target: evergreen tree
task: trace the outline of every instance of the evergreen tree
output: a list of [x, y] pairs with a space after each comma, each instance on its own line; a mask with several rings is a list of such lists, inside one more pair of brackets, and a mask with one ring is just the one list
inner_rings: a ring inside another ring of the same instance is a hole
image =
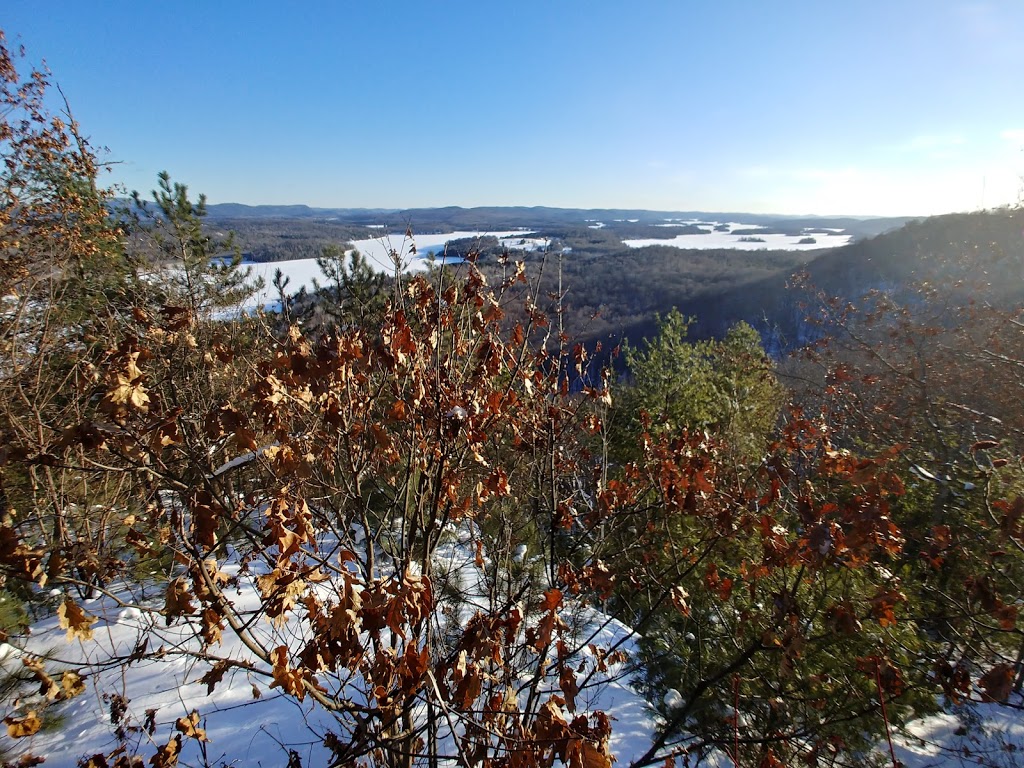
[[177, 182], [172, 183], [168, 173], [164, 171], [158, 175], [158, 188], [151, 193], [155, 208], [143, 200], [138, 192], [132, 193], [137, 212], [146, 223], [140, 232], [153, 245], [143, 250], [149, 250], [156, 266], [164, 270], [160, 282], [166, 292], [167, 303], [184, 305], [196, 316], [205, 315], [212, 311], [236, 308], [262, 287], [261, 282], [252, 280], [250, 270], [241, 268], [241, 253], [230, 236], [217, 239], [204, 228], [203, 219], [207, 213], [205, 195], [201, 195], [195, 203], [189, 198], [187, 186]]
[[[723, 438], [737, 456], [747, 460], [759, 458], [763, 453], [764, 443], [776, 422], [783, 399], [783, 391], [774, 374], [771, 362], [761, 347], [760, 337], [748, 324], [740, 323], [730, 329], [724, 340], [688, 341], [687, 336], [693, 321], [674, 309], [658, 320], [659, 334], [639, 348], [626, 346], [625, 357], [629, 372], [629, 382], [616, 393], [618, 420], [613, 421], [613, 450], [628, 458], [639, 434], [647, 430], [650, 434], [676, 433], [684, 429], [707, 431]], [[649, 419], [649, 430], [643, 423]]]

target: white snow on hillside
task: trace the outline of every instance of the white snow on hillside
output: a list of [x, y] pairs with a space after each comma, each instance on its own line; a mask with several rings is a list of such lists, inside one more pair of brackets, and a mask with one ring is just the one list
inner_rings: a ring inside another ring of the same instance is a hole
[[525, 237], [518, 235], [500, 238], [500, 242], [502, 246], [510, 249], [529, 251], [544, 250], [550, 246], [550, 239], [545, 238]]

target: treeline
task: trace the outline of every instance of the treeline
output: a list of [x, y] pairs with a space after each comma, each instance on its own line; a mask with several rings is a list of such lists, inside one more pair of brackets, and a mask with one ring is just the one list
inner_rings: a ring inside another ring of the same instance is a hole
[[[689, 215], [646, 211], [622, 211], [533, 208], [520, 207], [463, 209], [458, 207], [396, 211], [353, 209], [314, 209], [303, 206], [240, 206], [233, 204], [210, 205], [209, 222], [221, 232], [235, 231], [240, 248], [261, 262], [316, 257], [318, 247], [327, 244], [342, 245], [346, 240], [364, 239], [386, 233], [403, 235], [407, 230], [422, 235], [461, 231], [530, 230], [534, 236], [559, 239], [580, 231], [603, 232], [602, 239], [624, 253], [623, 239], [670, 239], [680, 234], [701, 234], [712, 228], [691, 226], [664, 227], [667, 218], [685, 218]], [[751, 230], [747, 234], [774, 232], [799, 235], [807, 228], [835, 227], [856, 238], [872, 236], [901, 225], [906, 218], [870, 219], [792, 219], [744, 214], [696, 214], [701, 220], [738, 221], [752, 224], [765, 222], [769, 229]], [[603, 224], [598, 230], [594, 221]]]
[[[684, 250], [665, 246], [650, 246], [638, 249], [621, 249], [613, 235], [600, 230], [566, 231], [549, 254], [522, 254], [530, 274], [536, 276], [545, 295], [557, 293], [561, 284], [563, 321], [566, 331], [575, 338], [590, 342], [629, 339], [637, 342], [653, 329], [653, 317], [677, 306], [690, 314], [690, 307], [704, 299], [709, 302], [737, 287], [762, 281], [769, 277], [792, 272], [813, 257], [813, 253], [797, 251], [743, 251], [731, 249]], [[496, 274], [494, 258], [487, 254], [480, 264], [485, 274]], [[564, 255], [557, 245], [564, 245], [573, 249]], [[731, 322], [748, 318], [736, 315]], [[712, 335], [696, 332], [698, 337]]]
[[355, 240], [366, 239], [378, 236], [381, 230], [362, 226], [322, 220], [311, 221], [291, 218], [223, 218], [207, 222], [206, 228], [212, 236], [223, 239], [232, 233], [235, 245], [250, 260], [256, 262], [268, 262], [298, 259], [313, 259], [323, 254], [325, 248], [333, 247]]

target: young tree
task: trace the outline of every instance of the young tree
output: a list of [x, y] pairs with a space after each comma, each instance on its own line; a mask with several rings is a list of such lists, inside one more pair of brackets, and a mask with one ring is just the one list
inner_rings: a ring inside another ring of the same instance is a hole
[[764, 442], [775, 426], [784, 396], [775, 376], [772, 363], [762, 349], [759, 336], [748, 324], [741, 323], [731, 328], [725, 339], [694, 342], [686, 338], [692, 322], [675, 309], [658, 320], [659, 334], [639, 348], [626, 347], [625, 354], [629, 380], [619, 393], [617, 411], [622, 414], [616, 425], [616, 442], [629, 447], [643, 430], [643, 413], [649, 420], [652, 433], [672, 433], [683, 429], [706, 430], [723, 438], [741, 459], [759, 461], [763, 455]]
[[[14, 58], [0, 33], [0, 256], [0, 294], [3, 300], [0, 322], [0, 434], [4, 482], [0, 486], [6, 534], [29, 517], [38, 522], [36, 542], [53, 562], [66, 557], [84, 541], [96, 540], [104, 553], [103, 536], [90, 527], [79, 504], [82, 482], [67, 482], [54, 468], [46, 447], [59, 436], [59, 424], [75, 425], [87, 403], [96, 370], [91, 365], [109, 332], [122, 320], [113, 303], [131, 295], [138, 288], [122, 250], [119, 230], [108, 214], [111, 192], [98, 188], [99, 163], [68, 110], [58, 116], [46, 110], [47, 72], [33, 71], [22, 81]], [[35, 557], [21, 561], [22, 575], [42, 578], [43, 563]], [[93, 566], [74, 556], [83, 582], [89, 583]]]
[[136, 231], [135, 251], [147, 255], [154, 268], [163, 270], [158, 281], [165, 293], [164, 301], [171, 305], [181, 304], [196, 316], [204, 316], [217, 309], [236, 308], [263, 286], [251, 279], [250, 270], [241, 268], [241, 254], [230, 237], [220, 240], [212, 237], [202, 224], [207, 212], [205, 195], [200, 195], [196, 203], [189, 198], [187, 186], [171, 180], [168, 172], [158, 174], [158, 188], [152, 192], [153, 204], [144, 201], [138, 192], [133, 192], [134, 209], [131, 213], [143, 224]]
[[354, 249], [348, 252], [335, 245], [325, 247], [316, 262], [325, 280], [325, 284], [313, 279], [314, 293], [305, 300], [306, 305], [302, 314], [302, 321], [307, 324], [313, 323], [315, 327], [343, 327], [353, 324], [368, 326], [373, 319], [381, 316], [392, 288], [393, 279], [370, 266], [367, 258]]

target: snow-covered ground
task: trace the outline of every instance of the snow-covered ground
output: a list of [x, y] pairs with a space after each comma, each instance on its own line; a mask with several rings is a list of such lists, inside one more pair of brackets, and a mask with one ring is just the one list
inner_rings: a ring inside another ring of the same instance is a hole
[[[169, 654], [161, 659], [150, 659], [112, 667], [86, 678], [87, 692], [60, 706], [58, 725], [18, 741], [17, 749], [46, 756], [46, 766], [73, 768], [82, 757], [111, 752], [119, 746], [111, 719], [110, 693], [127, 699], [126, 719], [129, 749], [146, 755], [167, 742], [174, 731], [174, 722], [198, 709], [209, 740], [207, 747], [211, 764], [284, 765], [288, 754], [281, 746], [305, 731], [305, 723], [327, 727], [331, 719], [326, 714], [268, 687], [268, 681], [241, 670], [229, 671], [213, 693], [207, 696], [207, 686], [198, 681], [210, 667], [180, 652], [188, 648], [188, 630], [178, 627], [166, 628], [135, 609], [120, 608], [107, 600], [86, 601], [84, 608], [101, 619], [94, 627], [94, 641], [69, 643], [53, 618], [36, 624], [26, 647], [33, 653], [54, 658], [56, 664], [72, 668], [114, 656], [128, 657], [143, 637], [149, 640], [149, 650], [165, 648]], [[301, 744], [295, 745], [305, 765], [323, 764], [329, 754], [321, 748]], [[225, 633], [223, 645], [214, 651], [224, 657], [247, 658], [248, 654], [237, 639]], [[198, 764], [197, 743], [186, 738], [182, 757], [185, 764]], [[237, 605], [259, 599], [252, 583], [233, 598]], [[13, 672], [20, 664], [20, 653], [12, 650], [1, 663]], [[152, 738], [144, 728], [148, 709], [156, 710]], [[304, 732], [299, 741], [309, 741], [309, 734]]]
[[[624, 244], [632, 248], [640, 248], [655, 245], [670, 246], [685, 249], [725, 249], [748, 250], [809, 250], [838, 247], [848, 244], [852, 238], [847, 235], [805, 235], [795, 236], [779, 234], [767, 234], [757, 235], [761, 242], [741, 241], [741, 236], [723, 232], [710, 232], [706, 234], [679, 235], [671, 239], [647, 239], [623, 240]], [[802, 244], [798, 241], [806, 237], [814, 237], [816, 243]]]
[[[544, 250], [550, 246], [550, 240], [546, 238], [529, 237], [525, 237], [521, 235], [515, 235], [510, 237], [503, 237], [500, 239], [501, 245], [510, 249], [529, 251]], [[523, 233], [528, 235], [529, 233]]]
[[[431, 258], [442, 259], [445, 246], [450, 240], [492, 236], [509, 248], [534, 251], [550, 247], [550, 239], [531, 236], [531, 230], [520, 229], [493, 232], [461, 231], [431, 235], [417, 235], [412, 239], [397, 235], [355, 241], [352, 246], [366, 257], [372, 267], [388, 273], [395, 272], [395, 255], [403, 271], [415, 271], [425, 269]], [[657, 225], [667, 227], [698, 225], [708, 229], [706, 234], [682, 235], [669, 239], [639, 239], [622, 241], [627, 247], [638, 248], [653, 245], [663, 245], [694, 249], [729, 248], [743, 250], [777, 249], [782, 250], [807, 250], [845, 245], [852, 240], [850, 236], [836, 233], [793, 236], [772, 234], [758, 235], [765, 242], [743, 242], [740, 235], [712, 230], [721, 223], [693, 220], [679, 220]], [[273, 284], [274, 273], [279, 269], [289, 280], [287, 289], [290, 294], [298, 293], [303, 287], [312, 291], [314, 278], [322, 283], [324, 279], [314, 259], [298, 259], [274, 262], [245, 263], [252, 275], [263, 279], [264, 289], [248, 301], [248, 307], [273, 306], [276, 300]], [[760, 229], [758, 225], [724, 222], [733, 230]], [[814, 237], [814, 244], [799, 244], [801, 237]], [[604, 228], [604, 223], [589, 223], [590, 228]]]
[[729, 227], [730, 230], [739, 229], [745, 230], [752, 229], [764, 229], [764, 226], [755, 224], [747, 224], [736, 222], [710, 222], [694, 219], [681, 220], [667, 219], [668, 223], [656, 224], [653, 226], [664, 227], [676, 227], [697, 226], [702, 228], [709, 232], [718, 226], [722, 226]]
[[[201, 679], [212, 666], [191, 653], [199, 649], [192, 630], [180, 621], [169, 629], [158, 614], [123, 606], [108, 597], [84, 601], [85, 611], [98, 617], [92, 641], [69, 640], [55, 617], [36, 622], [30, 636], [0, 645], [0, 668], [5, 672], [21, 672], [23, 658], [45, 657], [48, 672], [91, 666], [98, 671], [86, 677], [87, 692], [54, 707], [58, 717], [55, 725], [8, 745], [18, 752], [45, 755], [47, 767], [74, 768], [84, 756], [107, 754], [121, 746], [111, 722], [112, 694], [121, 697], [125, 707], [123, 720], [127, 751], [149, 756], [175, 733], [175, 721], [198, 711], [209, 742], [205, 746], [208, 765], [281, 766], [288, 762], [289, 750], [295, 749], [304, 766], [327, 765], [330, 755], [314, 734], [340, 730], [331, 715], [308, 700], [301, 703], [269, 686], [269, 680], [240, 667], [227, 671], [211, 693]], [[631, 687], [632, 676], [626, 663], [611, 664], [607, 672], [599, 672], [586, 643], [634, 653], [636, 636], [628, 627], [592, 609], [568, 606], [566, 618], [578, 628], [581, 645], [579, 712], [602, 709], [615, 717], [610, 746], [622, 767], [649, 749], [657, 715]], [[462, 535], [439, 548], [435, 561], [440, 573], [455, 574], [469, 600], [461, 605], [458, 620], [463, 623], [488, 602], [479, 569], [474, 565], [476, 549], [471, 535]], [[267, 569], [257, 562], [250, 563], [251, 574], [239, 573], [238, 563], [228, 562], [219, 566], [223, 573], [239, 579], [228, 595], [238, 612], [256, 611], [260, 598], [254, 579]], [[303, 646], [294, 619], [279, 627], [262, 620], [251, 627], [252, 634], [268, 649], [286, 644], [294, 651]], [[214, 656], [244, 662], [255, 657], [229, 630], [224, 632], [222, 644], [211, 647]], [[199, 743], [183, 738], [181, 765], [203, 765]], [[128, 660], [146, 640], [149, 654], [160, 649], [159, 657], [103, 665], [109, 659]], [[158, 610], [163, 604], [163, 592], [155, 587], [144, 604]]]
[[[950, 712], [923, 718], [911, 724], [908, 735], [893, 738], [896, 758], [907, 768], [960, 768], [977, 765], [989, 768], [1016, 768], [1024, 764], [1024, 715], [1021, 711], [1024, 701], [1019, 695], [1015, 695], [1010, 707], [993, 704], [975, 704], [954, 709]], [[889, 747], [882, 743], [879, 748], [886, 753]]]
[[[397, 253], [399, 260], [405, 271], [414, 271], [426, 268], [428, 260], [431, 255], [438, 257], [443, 254], [445, 246], [449, 241], [456, 240], [487, 237], [503, 238], [528, 235], [528, 230], [518, 229], [492, 232], [478, 231], [458, 231], [447, 233], [428, 235], [416, 235], [412, 238], [397, 235], [356, 241], [352, 243], [353, 247], [366, 257], [370, 264], [383, 271], [393, 273], [395, 269], [395, 262], [391, 252]], [[417, 253], [411, 253], [413, 244]]]
[[[86, 678], [87, 692], [59, 706], [57, 723], [33, 736], [6, 744], [8, 748], [47, 756], [46, 766], [74, 768], [82, 757], [111, 752], [119, 746], [111, 719], [111, 693], [125, 700], [126, 747], [147, 756], [174, 734], [175, 721], [197, 710], [207, 734], [206, 755], [210, 765], [283, 766], [288, 760], [288, 749], [295, 749], [305, 766], [326, 764], [329, 755], [312, 734], [332, 729], [333, 718], [308, 700], [302, 704], [268, 686], [268, 681], [241, 668], [227, 672], [211, 694], [200, 680], [210, 666], [187, 654], [194, 645], [187, 627], [165, 627], [159, 617], [131, 608], [124, 608], [105, 598], [85, 602], [85, 609], [99, 617], [93, 642], [68, 641], [54, 618], [36, 622], [28, 639], [0, 645], [0, 667], [19, 672], [24, 652], [49, 657], [48, 667], [76, 668], [118, 656], [127, 659], [145, 638], [150, 651], [165, 649], [165, 656], [106, 667]], [[1024, 752], [1024, 719], [1018, 711], [990, 704], [980, 704], [913, 722], [908, 735], [893, 736], [895, 755], [905, 768], [947, 768], [980, 765], [996, 768], [1015, 768]], [[614, 719], [610, 748], [622, 768], [647, 751], [659, 719], [657, 712], [631, 687], [631, 674], [620, 664], [605, 674], [594, 672], [579, 693], [580, 709], [603, 710]], [[590, 608], [574, 615], [587, 637], [599, 646], [633, 652], [636, 638], [630, 628]], [[467, 540], [442, 547], [439, 557], [472, 580], [473, 542]], [[230, 598], [238, 609], [255, 608], [259, 598], [251, 577], [242, 577]], [[276, 628], [264, 622], [256, 630], [266, 644], [295, 644], [288, 625]], [[250, 657], [241, 643], [226, 631], [222, 645], [213, 647], [219, 657], [243, 660]], [[181, 765], [202, 765], [198, 742], [184, 738]], [[724, 754], [714, 754], [704, 765], [714, 768], [732, 766]], [[152, 736], [145, 729], [148, 710], [154, 710]], [[594, 670], [587, 649], [583, 649], [583, 668]], [[888, 744], [883, 740], [877, 747], [887, 760]], [[234, 576], [238, 565], [225, 564], [222, 569]], [[162, 598], [153, 594], [151, 604], [162, 604]], [[475, 609], [468, 603], [466, 617]]]

